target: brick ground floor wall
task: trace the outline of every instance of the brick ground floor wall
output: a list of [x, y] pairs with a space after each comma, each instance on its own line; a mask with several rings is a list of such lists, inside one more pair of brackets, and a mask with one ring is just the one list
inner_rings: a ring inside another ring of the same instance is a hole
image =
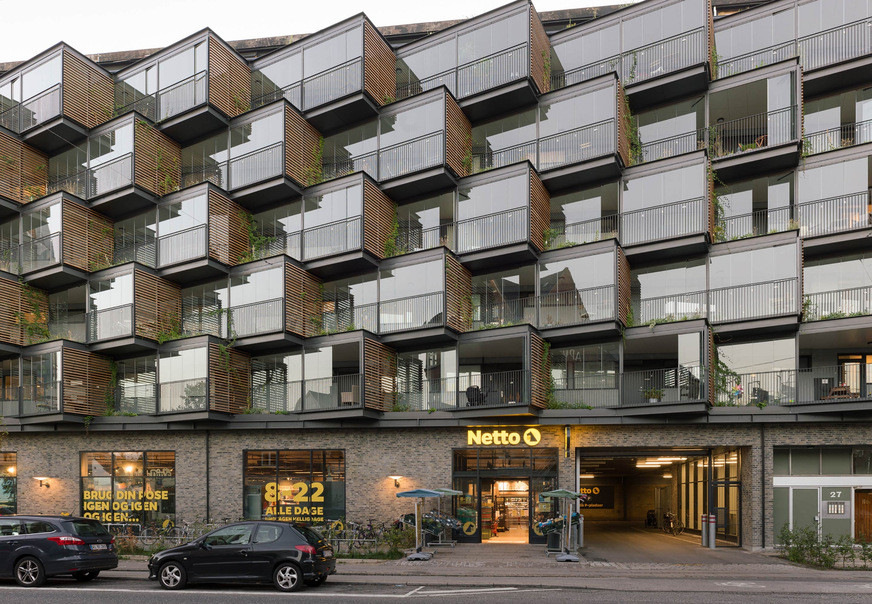
[[[451, 487], [453, 448], [468, 448], [466, 428], [364, 429], [328, 430], [239, 430], [159, 432], [12, 433], [3, 439], [2, 450], [17, 452], [19, 513], [80, 513], [80, 453], [88, 451], [123, 451], [168, 450], [176, 452], [176, 518], [191, 521], [206, 518], [239, 518], [243, 513], [243, 451], [261, 449], [344, 449], [346, 464], [346, 515], [349, 520], [392, 519], [413, 509], [410, 500], [397, 498], [392, 475], [402, 475], [400, 489]], [[536, 446], [558, 449], [558, 487], [575, 488], [576, 449], [686, 447], [722, 451], [739, 449], [742, 456], [742, 544], [748, 548], [771, 547], [774, 541], [772, 503], [773, 446], [872, 445], [872, 424], [741, 424], [604, 426], [571, 426], [568, 453], [563, 426], [540, 426], [542, 439]], [[40, 488], [33, 476], [49, 476], [51, 488]]]

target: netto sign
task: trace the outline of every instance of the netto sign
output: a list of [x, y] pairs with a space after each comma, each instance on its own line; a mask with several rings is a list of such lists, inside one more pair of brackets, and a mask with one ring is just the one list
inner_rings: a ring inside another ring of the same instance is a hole
[[467, 430], [467, 442], [469, 446], [476, 445], [482, 446], [507, 445], [518, 445], [522, 443], [532, 447], [538, 445], [541, 440], [541, 432], [536, 428], [528, 428], [522, 431], [518, 430], [498, 429], [491, 430]]

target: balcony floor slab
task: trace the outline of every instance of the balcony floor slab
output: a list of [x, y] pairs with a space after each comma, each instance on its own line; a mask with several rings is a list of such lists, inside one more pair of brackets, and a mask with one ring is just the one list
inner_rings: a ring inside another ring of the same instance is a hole
[[544, 337], [553, 344], [571, 343], [581, 339], [608, 337], [613, 337], [621, 334], [621, 326], [619, 322], [615, 321], [598, 321], [568, 326], [544, 327], [540, 327], [539, 330]]
[[408, 330], [381, 335], [382, 343], [387, 344], [396, 350], [411, 349], [422, 346], [435, 346], [447, 344], [453, 344], [457, 342], [459, 338], [458, 334], [449, 328], [442, 326], [436, 327], [423, 327], [419, 329]]
[[84, 271], [64, 265], [59, 264], [45, 269], [29, 272], [21, 276], [22, 280], [32, 286], [41, 289], [51, 291], [59, 289], [81, 282], [86, 281], [88, 277], [88, 273]]
[[287, 332], [274, 332], [272, 333], [251, 335], [249, 336], [237, 337], [233, 345], [234, 348], [253, 353], [260, 353], [273, 350], [301, 349], [304, 339], [303, 337]]
[[528, 242], [514, 244], [471, 252], [459, 253], [458, 256], [462, 264], [471, 270], [476, 271], [486, 270], [492, 268], [509, 266], [515, 264], [523, 264], [536, 261], [539, 255], [536, 249]]
[[137, 214], [147, 209], [154, 207], [158, 197], [143, 189], [134, 185], [92, 199], [89, 204], [92, 209], [108, 217], [116, 220], [131, 215]]
[[763, 318], [751, 320], [721, 323], [713, 325], [713, 331], [715, 336], [724, 335], [735, 335], [745, 333], [758, 333], [756, 334], [783, 332], [794, 332], [798, 330], [800, 324], [798, 315], [790, 315], [786, 316]]
[[617, 178], [622, 172], [622, 160], [615, 154], [546, 171], [540, 174], [542, 180], [549, 192], [553, 193], [597, 181]]
[[702, 93], [707, 89], [709, 80], [709, 72], [706, 64], [698, 64], [673, 73], [635, 83], [626, 83], [626, 91], [632, 108], [634, 112], [646, 107], [657, 105], [676, 99]]
[[184, 146], [194, 140], [205, 136], [219, 129], [226, 128], [229, 124], [229, 120], [218, 110], [208, 105], [201, 105], [159, 123], [158, 128], [177, 142]]
[[459, 100], [460, 107], [472, 122], [480, 121], [506, 113], [524, 107], [537, 104], [538, 94], [535, 86], [530, 78], [526, 77], [524, 79], [507, 84], [495, 89], [490, 90]]
[[345, 128], [362, 121], [379, 116], [379, 105], [373, 102], [366, 93], [359, 92], [317, 107], [305, 112], [305, 119], [323, 134], [328, 135], [334, 131]]
[[727, 182], [734, 180], [746, 179], [755, 174], [785, 169], [795, 167], [800, 157], [801, 142], [793, 141], [781, 145], [752, 150], [737, 154], [713, 159], [712, 166], [720, 180]]
[[199, 259], [159, 268], [158, 273], [161, 277], [183, 285], [188, 285], [194, 282], [217, 278], [228, 274], [229, 268], [225, 265], [217, 261], [210, 258], [206, 259]]
[[109, 353], [114, 355], [143, 354], [156, 351], [159, 348], [157, 342], [144, 338], [133, 336], [95, 342], [90, 344], [90, 350], [94, 352]]
[[67, 147], [71, 147], [88, 136], [88, 129], [65, 116], [59, 116], [25, 132], [21, 136], [23, 142], [51, 155]]
[[518, 404], [514, 405], [508, 405], [484, 407], [461, 407], [451, 412], [461, 418], [496, 418], [520, 416], [525, 417], [534, 417], [538, 416], [541, 410], [537, 407], [527, 404]]
[[408, 198], [435, 192], [457, 186], [457, 180], [445, 166], [437, 166], [408, 175], [395, 178], [380, 184], [381, 190], [395, 201], [401, 201]]
[[230, 198], [252, 212], [268, 207], [288, 198], [299, 197], [302, 192], [302, 187], [286, 176], [282, 175], [230, 191]]

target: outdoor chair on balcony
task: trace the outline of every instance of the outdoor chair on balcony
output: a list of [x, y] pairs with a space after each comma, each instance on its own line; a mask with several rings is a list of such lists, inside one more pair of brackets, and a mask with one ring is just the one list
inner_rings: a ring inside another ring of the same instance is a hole
[[467, 407], [468, 406], [479, 406], [485, 403], [486, 396], [481, 390], [478, 386], [469, 386], [466, 390], [466, 395], [468, 403]]
[[360, 397], [359, 394], [359, 385], [351, 385], [351, 392], [340, 392], [341, 402], [341, 406], [355, 406], [359, 404]]
[[855, 392], [852, 392], [849, 386], [837, 386], [830, 389], [829, 394], [822, 399], [825, 400], [836, 399], [855, 398], [859, 398], [859, 393]]

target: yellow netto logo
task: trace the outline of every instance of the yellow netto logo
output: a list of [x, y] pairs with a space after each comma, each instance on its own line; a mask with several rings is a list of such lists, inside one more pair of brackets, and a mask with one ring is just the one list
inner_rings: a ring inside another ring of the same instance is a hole
[[541, 434], [538, 428], [526, 428], [523, 432], [516, 430], [510, 430], [497, 428], [492, 430], [467, 430], [467, 442], [469, 446], [476, 445], [482, 446], [518, 445], [522, 442], [531, 447], [539, 444], [541, 440]]

